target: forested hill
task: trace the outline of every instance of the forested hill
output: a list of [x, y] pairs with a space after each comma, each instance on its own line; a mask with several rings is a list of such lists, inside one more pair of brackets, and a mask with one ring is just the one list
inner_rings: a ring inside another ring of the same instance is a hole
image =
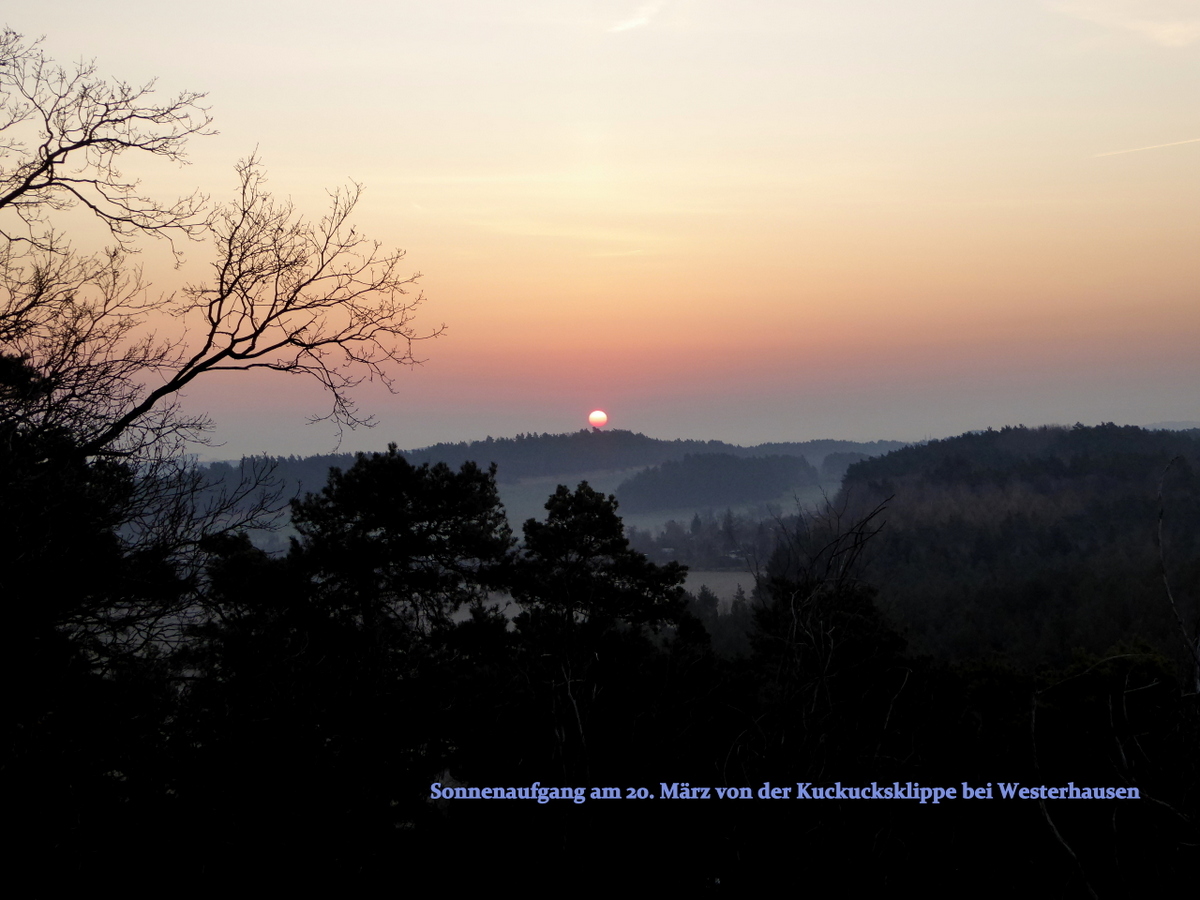
[[[906, 446], [902, 441], [857, 442], [827, 439], [793, 443], [771, 443], [748, 448], [713, 440], [661, 440], [625, 430], [584, 429], [574, 433], [554, 434], [520, 434], [512, 438], [488, 438], [480, 441], [440, 444], [402, 452], [412, 464], [444, 462], [456, 469], [465, 461], [477, 462], [483, 468], [495, 461], [498, 481], [509, 484], [520, 478], [648, 467], [691, 455], [721, 453], [740, 457], [775, 456], [802, 456], [817, 467], [828, 454], [862, 453], [873, 456]], [[276, 457], [268, 460], [276, 465], [276, 474], [289, 484], [301, 484], [304, 490], [317, 490], [326, 483], [330, 466], [346, 469], [355, 462], [353, 453], [303, 457]], [[232, 477], [234, 467], [227, 463], [212, 463], [209, 470], [217, 477]]]
[[847, 473], [847, 485], [856, 486], [897, 478], [941, 483], [962, 482], [973, 485], [1010, 483], [1016, 480], [1057, 478], [1102, 473], [1122, 481], [1138, 477], [1140, 463], [1157, 460], [1164, 464], [1175, 456], [1193, 457], [1200, 448], [1200, 428], [1180, 431], [1154, 430], [1109, 424], [1092, 427], [1077, 425], [1073, 427], [1047, 426], [1032, 429], [1020, 426], [964, 434], [960, 436], [905, 446], [856, 464]]
[[874, 542], [867, 579], [879, 587], [881, 605], [905, 628], [919, 651], [960, 659], [1000, 654], [1023, 661], [1064, 661], [1080, 647], [1096, 653], [1144, 639], [1162, 650], [1184, 649], [1163, 586], [1155, 537], [1159, 513], [1158, 487], [1163, 484], [1164, 558], [1186, 621], [1195, 622], [1200, 555], [1200, 431], [1152, 431], [1109, 424], [1091, 427], [990, 430], [905, 448], [852, 465], [845, 476], [841, 501], [857, 514], [892, 496], [884, 515], [886, 526]]
[[728, 507], [772, 501], [788, 490], [817, 485], [819, 481], [818, 471], [801, 456], [773, 456], [741, 458], [727, 454], [686, 455], [682, 461], [669, 460], [661, 465], [645, 469], [622, 483], [616, 493], [625, 512], [635, 512], [692, 507]]
[[828, 439], [789, 443], [775, 443], [744, 447], [715, 440], [662, 440], [625, 430], [583, 429], [574, 433], [552, 434], [519, 434], [515, 437], [449, 444], [445, 443], [410, 451], [404, 455], [413, 463], [444, 461], [455, 467], [468, 460], [484, 465], [496, 461], [499, 481], [511, 481], [522, 477], [646, 467], [701, 454], [727, 454], [740, 457], [781, 456], [803, 456], [817, 466], [828, 453], [853, 452], [877, 455], [906, 446], [901, 441], [854, 442]]

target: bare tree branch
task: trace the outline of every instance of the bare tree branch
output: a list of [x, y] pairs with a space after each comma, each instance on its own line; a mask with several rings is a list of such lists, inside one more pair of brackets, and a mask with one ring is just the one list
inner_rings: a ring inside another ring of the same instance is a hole
[[340, 428], [373, 424], [370, 418], [360, 414], [349, 392], [364, 380], [377, 378], [394, 391], [394, 366], [419, 363], [413, 354], [413, 342], [440, 336], [445, 326], [419, 335], [411, 323], [423, 296], [408, 296], [420, 276], [400, 274], [404, 251], [383, 252], [380, 244], [360, 236], [348, 221], [362, 191], [358, 185], [331, 193], [331, 210], [315, 225], [302, 220], [289, 203], [279, 203], [265, 189], [265, 178], [258, 160], [251, 158], [237, 165], [241, 183], [238, 200], [218, 212], [211, 225], [218, 252], [211, 281], [185, 288], [182, 299], [170, 307], [174, 315], [199, 324], [200, 339], [169, 363], [164, 355], [155, 365], [170, 370], [162, 384], [143, 396], [82, 447], [88, 455], [100, 453], [199, 376], [209, 372], [265, 369], [314, 377], [331, 396], [331, 411], [316, 419], [330, 419]]
[[[236, 200], [208, 215], [200, 193], [166, 204], [147, 197], [117, 167], [126, 151], [183, 163], [187, 138], [212, 133], [202, 94], [186, 93], [156, 104], [153, 83], [139, 87], [99, 79], [91, 62], [65, 70], [9, 29], [0, 33], [0, 464], [0, 500], [37, 511], [35, 527], [14, 531], [5, 567], [13, 574], [89, 545], [112, 577], [85, 583], [67, 567], [50, 602], [31, 608], [29, 629], [66, 629], [92, 648], [92, 658], [181, 628], [199, 584], [206, 538], [238, 528], [262, 527], [283, 504], [267, 472], [255, 471], [222, 494], [211, 491], [187, 453], [210, 427], [206, 417], [182, 412], [180, 392], [207, 372], [264, 369], [313, 377], [327, 390], [332, 403], [324, 416], [341, 428], [370, 424], [351, 399], [352, 388], [376, 377], [393, 390], [396, 366], [415, 364], [413, 342], [437, 336], [442, 328], [418, 334], [412, 319], [423, 297], [411, 294], [420, 275], [402, 273], [403, 251], [388, 251], [358, 233], [349, 220], [362, 191], [358, 184], [331, 193], [327, 214], [313, 223], [270, 195], [257, 158], [239, 162]], [[129, 258], [140, 236], [208, 238], [215, 252], [210, 278], [174, 294], [153, 294]], [[88, 210], [108, 228], [116, 246], [91, 256], [77, 253], [52, 224], [53, 214], [73, 208]], [[182, 336], [163, 340], [152, 329], [161, 314], [176, 316], [185, 326]], [[73, 538], [75, 509], [90, 516], [83, 545]]]
[[15, 227], [0, 223], [0, 237], [45, 251], [59, 247], [48, 224], [48, 214], [81, 205], [103, 222], [119, 245], [127, 247], [142, 235], [199, 237], [204, 233], [206, 197], [196, 192], [167, 205], [139, 193], [139, 181], [126, 178], [118, 167], [120, 156], [131, 150], [186, 164], [184, 148], [189, 137], [214, 134], [203, 94], [185, 91], [161, 104], [153, 104], [154, 81], [137, 88], [121, 81], [109, 82], [96, 76], [95, 62], [81, 62], [70, 72], [46, 58], [37, 41], [26, 44], [20, 35], [6, 28], [0, 35], [0, 211], [16, 217]]

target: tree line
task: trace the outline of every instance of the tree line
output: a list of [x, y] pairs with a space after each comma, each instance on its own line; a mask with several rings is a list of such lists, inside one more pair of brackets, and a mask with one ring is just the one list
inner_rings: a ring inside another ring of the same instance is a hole
[[[968, 659], [1000, 654], [1027, 664], [1068, 661], [1077, 647], [1099, 651], [1139, 637], [1169, 653], [1182, 665], [1195, 667], [1188, 648], [1200, 618], [1200, 600], [1195, 587], [1200, 564], [1200, 490], [1195, 467], [1200, 432], [1152, 431], [1108, 424], [1094, 427], [1042, 428], [1009, 427], [937, 441], [857, 463], [848, 472], [842, 490], [850, 509], [864, 509], [890, 496], [888, 526], [874, 546], [864, 574], [881, 586], [880, 602], [896, 621], [905, 623], [914, 646], [945, 658]], [[1174, 592], [1178, 616], [1167, 599], [1163, 580]], [[1185, 620], [1186, 641], [1181, 638], [1178, 618]]]
[[[415, 329], [411, 278], [397, 269], [402, 257], [364, 240], [348, 222], [358, 189], [338, 194], [316, 224], [269, 195], [256, 160], [240, 165], [234, 202], [213, 211], [199, 194], [163, 204], [144, 197], [115, 164], [141, 154], [180, 160], [184, 142], [210, 128], [201, 95], [188, 92], [158, 103], [152, 90], [101, 79], [89, 63], [65, 70], [10, 31], [0, 41], [0, 98], [6, 125], [0, 199], [4, 245], [0, 285], [0, 586], [8, 618], [0, 788], [15, 831], [8, 850], [45, 894], [81, 889], [110, 871], [186, 894], [254, 876], [281, 886], [365, 891], [386, 885], [545, 886], [641, 882], [678, 889], [812, 887], [814, 867], [835, 868], [872, 890], [970, 883], [1063, 894], [1136, 893], [1189, 876], [1196, 866], [1198, 721], [1190, 672], [1151, 629], [1110, 647], [1101, 628], [1081, 651], [1034, 662], [1017, 655], [969, 656], [910, 647], [872, 549], [919, 521], [904, 493], [926, 483], [954, 488], [926, 505], [958, 511], [932, 524], [985, 523], [1037, 494], [1048, 511], [1071, 478], [1105, 489], [1130, 522], [1145, 511], [1134, 479], [1121, 480], [1124, 435], [1101, 429], [1095, 465], [1073, 431], [1055, 464], [1005, 449], [1025, 436], [965, 437], [930, 468], [906, 451], [851, 466], [846, 481], [860, 499], [780, 521], [752, 592], [721, 617], [709, 595], [684, 596], [682, 565], [653, 562], [629, 543], [614, 496], [560, 485], [516, 538], [498, 499], [495, 467], [407, 459], [395, 449], [357, 457], [288, 505], [297, 534], [281, 555], [258, 550], [244, 533], [281, 510], [268, 474], [253, 466], [214, 494], [184, 451], [206, 424], [177, 405], [178, 391], [210, 372], [260, 367], [316, 379], [329, 393], [328, 415], [347, 428], [367, 419], [353, 404], [354, 381], [410, 362], [413, 343], [438, 331]], [[663, 785], [730, 787], [995, 782], [1135, 788], [1145, 801], [1008, 801], [935, 807], [907, 801], [644, 800]], [[209, 280], [182, 293], [174, 311], [193, 322], [194, 343], [158, 342], [127, 251], [134, 240], [158, 236], [182, 252], [206, 240], [215, 260]], [[622, 800], [469, 802], [433, 797], [431, 786], [616, 789]], [[82, 256], [54, 228], [55, 215], [74, 204], [106, 225], [114, 249]], [[1185, 625], [1190, 545], [1167, 529], [1162, 551]], [[1024, 544], [1005, 531], [1003, 544], [1036, 559], [1059, 537], [1039, 533]], [[1065, 543], [1113, 547], [1102, 524], [1064, 533]], [[1191, 498], [1180, 462], [1161, 481], [1163, 497]], [[721, 639], [720, 619], [739, 622], [741, 645]], [[1004, 465], [974, 462], [954, 447], [978, 447]], [[1097, 594], [1082, 588], [1072, 596], [1084, 619]], [[1031, 445], [1056, 447], [1061, 435], [1036, 433]], [[938, 552], [911, 540], [904, 553]], [[1076, 497], [1063, 509], [1095, 511]]]
[[[57, 655], [27, 653], [19, 670], [22, 706], [11, 714], [5, 776], [10, 808], [26, 822], [20, 849], [64, 881], [88, 879], [96, 866], [136, 845], [142, 872], [178, 878], [178, 844], [192, 848], [202, 881], [267, 870], [283, 881], [318, 877], [360, 886], [380, 884], [449, 848], [468, 845], [478, 866], [455, 881], [554, 883], [602, 860], [620, 859], [647, 872], [649, 883], [758, 888], [809, 883], [804, 869], [778, 864], [804, 834], [803, 856], [862, 865], [861, 879], [880, 886], [928, 884], [930, 867], [954, 853], [957, 870], [1015, 888], [1035, 876], [1060, 893], [1083, 894], [1100, 883], [1132, 894], [1150, 872], [1181, 875], [1190, 868], [1195, 829], [1195, 706], [1175, 664], [1153, 646], [1117, 648], [1034, 670], [997, 657], [960, 662], [913, 654], [861, 575], [863, 559], [883, 532], [887, 506], [850, 521], [833, 508], [783, 527], [751, 593], [720, 616], [711, 593], [683, 594], [681, 565], [655, 565], [628, 544], [613, 497], [561, 485], [516, 542], [499, 503], [493, 470], [410, 463], [392, 447], [331, 472], [326, 487], [291, 504], [297, 535], [286, 554], [272, 557], [235, 532], [210, 537], [200, 583], [169, 582], [199, 605], [177, 636], [118, 653], [60, 628]], [[762, 785], [971, 784], [996, 782], [1134, 788], [1155, 803], [1058, 801], [946, 807], [934, 815], [915, 803], [641, 803], [433, 802], [430, 785], [655, 789], [664, 784], [755, 789]], [[508, 848], [479, 838], [511, 828], [546, 855], [537, 872], [510, 878]], [[995, 873], [996, 848], [1021, 860], [1007, 872]], [[735, 621], [744, 628], [740, 646], [725, 643]], [[495, 590], [513, 598], [508, 610], [494, 604]]]

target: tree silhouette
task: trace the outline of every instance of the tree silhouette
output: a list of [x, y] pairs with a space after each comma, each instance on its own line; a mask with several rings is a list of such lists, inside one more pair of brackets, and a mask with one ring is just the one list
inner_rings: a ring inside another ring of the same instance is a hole
[[532, 686], [535, 705], [544, 710], [543, 724], [550, 728], [552, 761], [565, 776], [585, 781], [591, 776], [594, 751], [588, 740], [594, 726], [609, 737], [620, 733], [619, 727], [607, 728], [601, 722], [622, 720], [630, 708], [620, 700], [642, 663], [655, 652], [643, 635], [644, 625], [655, 629], [678, 620], [685, 610], [682, 583], [687, 571], [675, 562], [659, 568], [630, 547], [618, 515], [616, 497], [602, 495], [582, 481], [574, 492], [561, 484], [547, 502], [547, 521], [528, 520], [524, 526], [525, 545], [517, 562], [511, 593], [525, 609], [516, 619], [519, 642], [524, 652], [525, 681]]
[[292, 504], [292, 520], [301, 536], [291, 552], [313, 576], [320, 602], [367, 631], [395, 628], [413, 635], [428, 635], [432, 630], [449, 626], [450, 618], [462, 605], [482, 605], [489, 590], [503, 586], [513, 539], [496, 488], [494, 466], [486, 472], [467, 462], [456, 473], [445, 464], [412, 466], [392, 444], [385, 454], [360, 455], [350, 470], [332, 469], [327, 487]]
[[[400, 274], [403, 251], [388, 252], [356, 231], [349, 219], [361, 194], [360, 185], [332, 192], [330, 210], [314, 224], [269, 194], [261, 165], [254, 156], [237, 164], [239, 187], [233, 202], [210, 210], [203, 194], [168, 203], [141, 195], [137, 181], [121, 174], [117, 162], [134, 155], [183, 163], [187, 139], [212, 132], [202, 95], [190, 91], [156, 104], [153, 83], [138, 87], [97, 77], [94, 63], [80, 63], [72, 72], [55, 64], [34, 44], [7, 28], [0, 36], [0, 312], [1, 354], [37, 373], [39, 390], [3, 410], [24, 428], [67, 428], [78, 456], [160, 457], [203, 435], [206, 419], [182, 414], [176, 399], [183, 388], [209, 372], [261, 368], [315, 377], [333, 400], [325, 416], [344, 428], [370, 423], [355, 407], [349, 392], [366, 376], [392, 386], [392, 366], [413, 363], [412, 342], [441, 332], [416, 333], [411, 320], [421, 298], [408, 296], [417, 277]], [[128, 256], [139, 237], [210, 239], [215, 253], [211, 279], [173, 295], [152, 296]], [[115, 246], [94, 255], [79, 254], [53, 226], [52, 215], [74, 207], [87, 209], [107, 227]], [[180, 317], [192, 339], [159, 340], [146, 324], [156, 312]]]
[[675, 619], [684, 606], [682, 584], [687, 570], [674, 562], [659, 567], [630, 547], [617, 512], [617, 499], [594, 491], [585, 481], [573, 492], [561, 484], [545, 505], [548, 513], [545, 523], [530, 518], [524, 525], [525, 542], [512, 595], [530, 610], [542, 616], [559, 620], [568, 627], [575, 624], [597, 631], [619, 623], [657, 626]]
[[203, 196], [197, 193], [168, 204], [140, 195], [138, 182], [123, 175], [117, 165], [124, 154], [143, 153], [183, 163], [188, 138], [213, 133], [203, 94], [186, 91], [163, 103], [153, 102], [154, 82], [138, 87], [97, 78], [95, 62], [81, 62], [70, 71], [54, 63], [40, 50], [39, 41], [25, 43], [20, 35], [6, 27], [0, 37], [0, 151], [5, 163], [0, 169], [0, 210], [15, 214], [17, 226], [0, 228], [0, 237], [44, 251], [64, 252], [66, 248], [48, 222], [48, 214], [81, 205], [97, 217], [121, 245], [141, 236], [194, 236], [204, 229]]
[[[392, 445], [386, 454], [361, 455], [347, 470], [332, 469], [325, 489], [293, 502], [293, 521], [300, 534], [285, 557], [272, 558], [242, 535], [210, 538], [205, 597], [213, 616], [190, 631], [188, 647], [173, 660], [188, 676], [178, 728], [190, 778], [183, 803], [203, 818], [227, 803], [247, 811], [247, 820], [229, 824], [236, 841], [301, 863], [304, 853], [321, 853], [327, 867], [356, 871], [372, 841], [394, 845], [397, 825], [423, 813], [422, 791], [475, 726], [459, 713], [483, 693], [471, 669], [479, 656], [472, 643], [503, 643], [507, 625], [484, 606], [488, 589], [501, 583], [513, 542], [490, 470], [409, 464]], [[458, 624], [451, 617], [465, 603], [473, 608], [470, 623]]]
[[[313, 223], [268, 193], [261, 165], [253, 157], [238, 164], [239, 189], [232, 202], [212, 208], [199, 193], [166, 203], [147, 196], [119, 167], [136, 158], [184, 162], [187, 139], [211, 133], [202, 95], [190, 91], [159, 101], [152, 83], [139, 87], [98, 77], [93, 62], [65, 70], [9, 29], [0, 34], [0, 429], [13, 463], [2, 476], [11, 502], [45, 502], [46, 509], [68, 510], [71, 505], [47, 473], [67, 473], [58, 484], [121, 484], [120, 492], [107, 491], [104, 527], [92, 537], [128, 561], [153, 559], [177, 569], [180, 583], [197, 586], [207, 537], [269, 522], [283, 506], [265, 468], [250, 466], [244, 478], [221, 493], [209, 492], [187, 453], [210, 427], [205, 416], [182, 410], [179, 393], [207, 373], [262, 368], [316, 378], [332, 401], [324, 415], [342, 428], [371, 423], [354, 405], [351, 391], [363, 378], [380, 378], [391, 388], [394, 366], [413, 363], [412, 342], [438, 333], [417, 334], [411, 319], [421, 298], [410, 295], [416, 277], [399, 272], [403, 251], [388, 252], [356, 231], [350, 220], [361, 188], [333, 191], [327, 214]], [[184, 610], [197, 611], [199, 598], [139, 589], [140, 577], [112, 596], [113, 607], [103, 609], [103, 590], [85, 585], [68, 600], [44, 603], [50, 619], [80, 635], [107, 629], [110, 648], [127, 640], [131, 626], [147, 640], [156, 625], [177, 630]], [[210, 277], [173, 295], [153, 295], [130, 259], [140, 238], [209, 240], [215, 255]], [[16, 540], [0, 553], [0, 570], [29, 573], [28, 565], [72, 544], [70, 515], [41, 515], [43, 552]], [[114, 246], [91, 255], [78, 252], [55, 227], [56, 214], [74, 208], [88, 211], [107, 227]], [[183, 321], [182, 338], [156, 337], [153, 319], [167, 313]]]

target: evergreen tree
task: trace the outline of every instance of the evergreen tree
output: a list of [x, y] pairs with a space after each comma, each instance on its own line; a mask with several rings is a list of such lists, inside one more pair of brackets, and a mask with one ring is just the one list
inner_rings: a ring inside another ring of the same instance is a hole
[[348, 471], [332, 468], [327, 487], [292, 504], [292, 519], [302, 538], [293, 548], [312, 574], [323, 603], [340, 616], [348, 616], [365, 630], [394, 627], [419, 635], [448, 626], [451, 616], [463, 605], [481, 605], [489, 588], [501, 588], [513, 540], [495, 486], [495, 467], [483, 472], [473, 463], [465, 463], [457, 473], [444, 464], [412, 466], [392, 444], [385, 454], [360, 455]]
[[683, 609], [682, 583], [687, 571], [675, 562], [659, 567], [630, 547], [617, 512], [617, 499], [594, 491], [585, 481], [573, 492], [561, 484], [546, 504], [548, 515], [544, 523], [531, 518], [524, 525], [525, 544], [512, 594], [529, 609], [542, 616], [558, 619], [569, 626], [574, 623], [600, 630], [619, 623], [657, 625], [674, 620]]

